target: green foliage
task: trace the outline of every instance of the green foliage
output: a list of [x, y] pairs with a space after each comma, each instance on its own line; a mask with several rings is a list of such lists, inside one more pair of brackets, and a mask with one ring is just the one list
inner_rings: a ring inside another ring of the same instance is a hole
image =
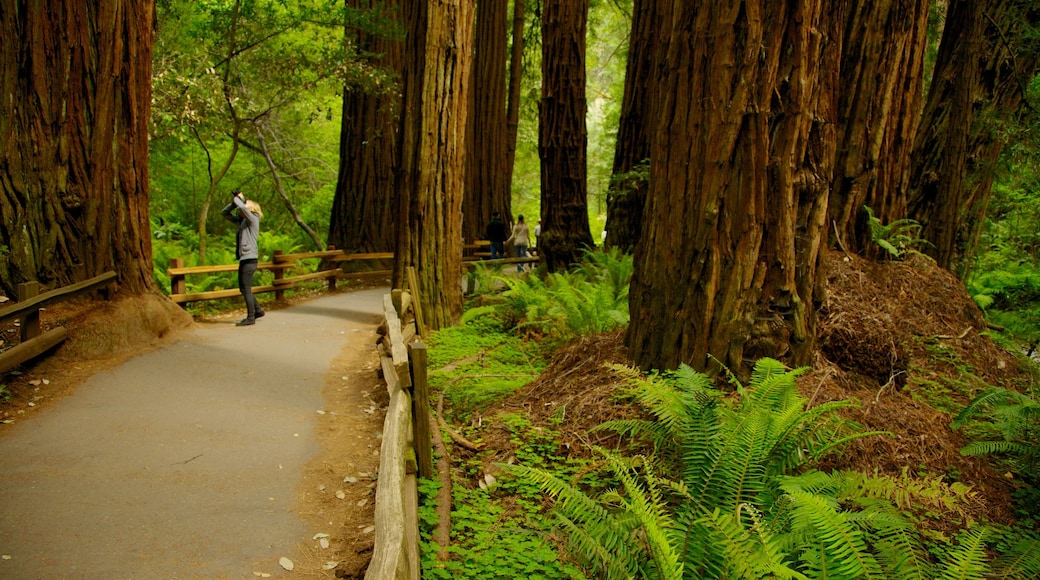
[[474, 320], [467, 323], [441, 329], [432, 333], [428, 340], [431, 372], [429, 378], [431, 388], [442, 391], [450, 412], [463, 418], [476, 409], [481, 408], [507, 396], [531, 381], [544, 367], [545, 363], [537, 353], [539, 345], [525, 342], [515, 335], [502, 333], [480, 320]]
[[[993, 387], [982, 392], [963, 409], [953, 423], [953, 428], [961, 428], [972, 422], [983, 438], [970, 443], [960, 451], [966, 455], [982, 455], [999, 454], [1008, 456], [1013, 469], [1033, 484], [1040, 482], [1040, 403], [1027, 395], [1018, 392], [997, 387]], [[980, 423], [979, 419], [984, 416], [985, 420]]]
[[874, 214], [869, 206], [862, 207], [867, 214], [872, 241], [887, 252], [888, 256], [894, 260], [902, 260], [908, 253], [917, 252], [917, 248], [929, 242], [919, 237], [921, 226], [917, 221], [910, 219], [899, 219], [885, 225]]
[[[747, 387], [735, 381], [736, 397], [715, 389], [710, 378], [686, 368], [665, 377], [642, 378], [633, 372], [634, 395], [656, 420], [652, 421], [614, 421], [602, 427], [640, 436], [652, 444], [654, 455], [626, 457], [607, 450], [598, 450], [618, 487], [594, 494], [550, 471], [525, 465], [509, 468], [556, 499], [554, 511], [572, 554], [598, 578], [976, 578], [992, 570], [1007, 569], [1025, 577], [1036, 572], [1036, 557], [1026, 556], [1032, 544], [1009, 532], [999, 545], [988, 528], [968, 529], [948, 546], [929, 543], [914, 525], [921, 517], [948, 520], [952, 515], [967, 520], [968, 487], [934, 480], [872, 476], [851, 472], [824, 473], [810, 469], [811, 461], [866, 433], [848, 433], [850, 426], [835, 415], [845, 401], [807, 409], [794, 383], [799, 371], [789, 371], [773, 359], [759, 360]], [[988, 552], [996, 547], [1004, 555], [990, 563]], [[679, 474], [679, 480], [662, 477], [663, 473]]]
[[548, 274], [544, 279], [537, 276], [511, 277], [503, 276], [498, 279], [507, 287], [501, 295], [503, 321], [506, 326], [523, 332], [552, 336], [554, 340], [565, 341], [577, 336], [614, 330], [628, 326], [628, 284], [632, 271], [632, 257], [613, 249], [609, 251], [586, 251], [582, 262], [573, 270]]
[[436, 525], [436, 494], [440, 483], [436, 481], [420, 480], [421, 501], [419, 510], [423, 579], [484, 578], [539, 578], [547, 580], [583, 578], [580, 570], [561, 561], [550, 537], [538, 527], [536, 508], [532, 502], [515, 502], [520, 510], [509, 510], [497, 495], [486, 489], [469, 489], [459, 484], [453, 487], [452, 536], [449, 551], [452, 558], [444, 562], [436, 560], [437, 548], [430, 537]]

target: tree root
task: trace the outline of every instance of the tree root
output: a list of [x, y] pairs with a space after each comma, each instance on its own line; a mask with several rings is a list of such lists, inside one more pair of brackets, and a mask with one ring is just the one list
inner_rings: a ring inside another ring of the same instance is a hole
[[[451, 515], [452, 501], [451, 462], [439, 429], [432, 429], [433, 446], [439, 457], [437, 464], [437, 472], [441, 485], [438, 496], [436, 513], [438, 517], [438, 523], [432, 535], [432, 539], [438, 546], [437, 560], [443, 562], [449, 559], [448, 548], [450, 544]], [[432, 423], [433, 417], [430, 417]]]
[[448, 433], [453, 442], [471, 451], [478, 451], [482, 449], [483, 445], [479, 443], [473, 443], [452, 428], [443, 418], [443, 409], [444, 393], [440, 392], [438, 399], [436, 417], [437, 423], [444, 431]]

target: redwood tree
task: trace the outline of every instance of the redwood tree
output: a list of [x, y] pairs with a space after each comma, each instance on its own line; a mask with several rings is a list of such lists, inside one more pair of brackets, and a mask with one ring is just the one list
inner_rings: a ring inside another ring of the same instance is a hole
[[114, 269], [122, 289], [136, 294], [154, 289], [148, 210], [148, 126], [150, 115], [154, 1], [99, 0], [90, 2], [0, 0], [0, 50], [3, 102], [0, 106], [0, 284], [9, 296], [20, 282], [37, 280], [46, 285], [64, 286]]
[[394, 186], [394, 171], [397, 164], [397, 128], [400, 100], [396, 78], [400, 72], [403, 60], [403, 45], [392, 24], [398, 21], [397, 0], [347, 0], [347, 15], [364, 13], [364, 20], [368, 22], [381, 20], [385, 23], [374, 32], [357, 25], [358, 19], [348, 17], [346, 28], [347, 43], [360, 55], [371, 55], [368, 63], [383, 70], [374, 78], [366, 76], [344, 86], [340, 142], [340, 164], [329, 229], [328, 244], [350, 252], [392, 252], [396, 241], [397, 207]]
[[393, 281], [394, 287], [404, 287], [406, 268], [414, 267], [417, 271], [419, 299], [427, 327], [435, 330], [453, 324], [462, 312], [461, 273], [462, 240], [461, 207], [463, 191], [469, 80], [473, 27], [473, 0], [418, 0], [404, 3], [404, 18], [408, 40], [406, 44], [401, 142], [402, 161], [398, 189], [402, 205], [400, 215], [408, 221], [399, 231]]
[[974, 247], [989, 201], [994, 169], [1003, 147], [1003, 126], [1014, 116], [1022, 101], [1024, 88], [1040, 69], [1040, 48], [1035, 30], [1040, 23], [1040, 5], [1020, 0], [951, 0], [924, 113], [913, 156], [917, 164], [910, 184], [909, 216], [923, 224], [922, 236], [931, 244], [924, 249], [944, 268], [954, 269], [961, 258]]
[[697, 369], [712, 370], [714, 359], [737, 373], [747, 372], [746, 362], [768, 355], [795, 365], [808, 363], [814, 344], [817, 307], [822, 299], [822, 276], [818, 276], [827, 212], [827, 191], [832, 172], [835, 110], [832, 93], [822, 89], [837, 84], [837, 57], [828, 58], [826, 41], [841, 34], [827, 11], [836, 9], [823, 0], [724, 0], [712, 3], [663, 0], [662, 8], [674, 17], [660, 37], [668, 46], [653, 98], [660, 102], [650, 132], [650, 185], [630, 293], [631, 322], [625, 338], [635, 363], [644, 368], [672, 369], [685, 362]]
[[634, 0], [632, 22], [623, 97], [614, 157], [611, 181], [607, 195], [606, 245], [631, 252], [639, 238], [649, 176], [648, 171], [650, 149], [647, 128], [651, 116], [649, 111], [654, 93], [652, 82], [656, 74], [657, 57], [660, 53], [660, 32], [664, 27], [664, 14], [658, 11], [659, 3], [655, 0]]
[[506, 99], [507, 95], [506, 75], [508, 35], [508, 2], [480, 2], [477, 6], [474, 62], [470, 95], [472, 106], [468, 129], [469, 152], [468, 156], [465, 195], [463, 203], [463, 219], [464, 239], [468, 242], [485, 237], [484, 229], [493, 212], [500, 212], [505, 216], [511, 215], [511, 199], [510, 172], [506, 171], [507, 155]]
[[539, 252], [550, 271], [564, 269], [580, 260], [582, 250], [593, 246], [587, 211], [586, 154], [587, 147], [585, 54], [588, 0], [545, 0], [542, 13], [542, 91], [539, 106], [539, 155], [541, 162], [541, 214], [542, 228], [538, 243]]
[[863, 206], [869, 206], [876, 216], [886, 223], [906, 217], [906, 188], [910, 173], [912, 148], [922, 109], [924, 54], [927, 42], [928, 0], [909, 0], [901, 2], [855, 2], [850, 4], [841, 45], [841, 74], [838, 86], [828, 88], [839, 93], [838, 142], [834, 179], [829, 204], [831, 227], [847, 250], [869, 254], [873, 246]]

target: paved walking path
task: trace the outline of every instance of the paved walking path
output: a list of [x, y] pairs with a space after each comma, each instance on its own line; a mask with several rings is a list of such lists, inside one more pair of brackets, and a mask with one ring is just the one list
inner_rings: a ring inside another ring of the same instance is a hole
[[384, 288], [336, 294], [268, 314], [253, 327], [236, 328], [233, 324], [200, 324], [177, 341], [92, 377], [72, 394], [42, 410], [39, 415], [4, 428], [0, 442], [0, 579], [50, 579], [253, 578], [256, 570], [286, 577], [277, 560], [311, 535], [293, 510], [304, 465], [320, 450], [313, 430], [323, 405], [321, 390], [330, 362], [345, 348], [374, 348], [372, 331], [379, 322]]

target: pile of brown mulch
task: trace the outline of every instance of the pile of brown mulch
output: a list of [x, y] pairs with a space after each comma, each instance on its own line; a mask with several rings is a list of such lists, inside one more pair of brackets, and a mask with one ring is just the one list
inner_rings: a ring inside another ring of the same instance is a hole
[[[1016, 357], [979, 332], [987, 329], [981, 312], [954, 276], [922, 256], [900, 263], [875, 263], [836, 252], [827, 255], [828, 297], [820, 313], [817, 350], [812, 371], [800, 377], [799, 386], [812, 405], [834, 400], [854, 398], [862, 402], [859, 408], [847, 410], [845, 415], [868, 430], [892, 433], [854, 442], [849, 448], [823, 465], [823, 469], [847, 469], [898, 476], [905, 472], [936, 478], [952, 472], [959, 482], [973, 486], [975, 503], [964, 508], [969, 516], [999, 522], [1012, 522], [1011, 493], [1017, 484], [984, 459], [961, 456], [964, 437], [949, 427], [953, 417], [921, 400], [919, 390], [923, 380], [946, 384], [973, 384], [977, 387], [948, 393], [952, 404], [963, 406], [986, 384], [1013, 388], [1031, 379]], [[591, 430], [606, 420], [643, 416], [635, 404], [619, 398], [628, 382], [609, 367], [614, 364], [629, 364], [621, 333], [584, 337], [560, 350], [540, 377], [485, 413], [484, 444], [493, 451], [485, 464], [508, 459], [513, 452], [510, 433], [493, 419], [497, 413], [524, 411], [534, 426], [556, 428], [561, 434], [562, 456], [587, 456], [590, 444], [609, 446], [616, 442], [608, 433]], [[975, 379], [966, 381], [964, 370], [968, 368]]]

